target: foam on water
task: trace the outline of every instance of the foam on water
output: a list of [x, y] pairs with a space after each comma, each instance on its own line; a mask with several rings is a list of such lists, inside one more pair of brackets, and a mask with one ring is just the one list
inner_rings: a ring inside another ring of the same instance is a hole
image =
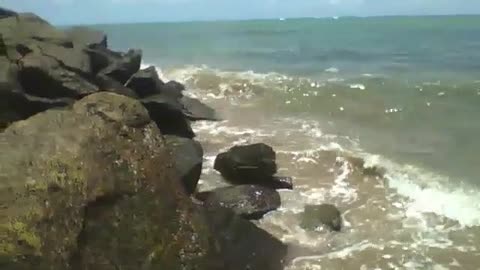
[[[385, 172], [385, 182], [379, 181], [373, 187], [385, 191], [385, 204], [382, 208], [388, 220], [400, 223], [402, 228], [416, 233], [416, 239], [410, 246], [394, 241], [387, 243], [363, 241], [354, 241], [343, 247], [339, 247], [321, 255], [296, 258], [291, 269], [315, 269], [315, 263], [310, 263], [326, 258], [332, 259], [345, 258], [369, 249], [381, 249], [389, 246], [406, 252], [412, 250], [423, 254], [425, 248], [453, 248], [453, 243], [448, 234], [466, 227], [480, 226], [480, 199], [476, 190], [471, 190], [460, 185], [450, 186], [453, 180], [411, 165], [402, 165], [379, 155], [368, 154], [361, 148], [358, 141], [348, 137], [324, 132], [318, 121], [293, 117], [283, 117], [270, 122], [247, 126], [241, 126], [231, 119], [219, 122], [197, 122], [194, 126], [195, 131], [206, 144], [211, 144], [215, 152], [207, 153], [205, 160], [201, 186], [212, 188], [222, 183], [221, 179], [213, 169], [215, 154], [236, 145], [264, 141], [268, 143], [277, 143], [274, 147], [278, 155], [291, 159], [290, 167], [297, 169], [305, 167], [309, 168], [322, 165], [321, 155], [326, 151], [333, 151], [339, 154], [335, 161], [338, 172], [330, 185], [317, 187], [299, 186], [293, 191], [281, 192], [283, 204], [281, 209], [265, 217], [259, 224], [270, 229], [276, 227], [281, 233], [276, 234], [285, 242], [292, 242], [309, 247], [320, 247], [330, 242], [329, 236], [315, 238], [286, 217], [291, 218], [301, 213], [305, 204], [322, 204], [330, 198], [336, 198], [336, 202], [346, 205], [354, 205], [363, 191], [357, 189], [359, 185], [351, 182], [351, 175], [357, 173], [346, 157], [360, 157], [364, 162], [364, 168], [383, 168]], [[324, 87], [322, 81], [303, 78], [295, 78], [275, 73], [258, 74], [251, 71], [241, 72], [230, 72], [217, 70], [202, 66], [161, 72], [162, 79], [167, 78], [197, 85], [195, 81], [204, 73], [216, 76], [221, 83], [218, 92], [213, 92], [208, 89], [193, 89], [189, 94], [202, 99], [213, 107], [217, 104], [232, 106], [240, 113], [249, 110], [245, 101], [255, 98], [255, 93], [246, 90], [252, 85], [276, 91], [294, 92], [299, 90], [289, 84], [293, 82], [308, 88]], [[403, 265], [393, 264], [392, 269], [417, 269], [429, 264], [428, 257], [404, 261]], [[458, 222], [459, 226], [448, 227], [430, 221], [428, 214], [434, 214]], [[355, 236], [357, 224], [352, 224], [346, 217], [344, 227]], [[365, 90], [366, 86], [361, 83], [347, 86], [354, 89]], [[394, 259], [390, 253], [384, 253], [382, 259], [386, 261]], [[286, 106], [295, 101], [295, 97], [282, 102]], [[459, 247], [466, 251], [473, 250], [473, 247]], [[346, 209], [344, 215], [348, 217], [352, 209]], [[301, 176], [297, 175], [295, 180], [302, 182]], [[366, 206], [362, 205], [353, 210], [357, 211]], [[238, 89], [232, 86], [231, 81], [238, 85]], [[205, 176], [216, 180], [205, 181]], [[304, 263], [310, 268], [301, 268]], [[290, 141], [287, 145], [279, 141]], [[395, 108], [393, 112], [403, 110]], [[233, 99], [229, 95], [234, 92]], [[245, 99], [239, 101], [239, 96]]]

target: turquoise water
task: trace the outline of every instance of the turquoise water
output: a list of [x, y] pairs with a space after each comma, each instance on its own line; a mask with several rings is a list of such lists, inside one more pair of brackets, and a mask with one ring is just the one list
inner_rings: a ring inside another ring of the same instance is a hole
[[[119, 49], [142, 48], [144, 53], [144, 65], [155, 65], [163, 79], [179, 80], [187, 85], [188, 93], [215, 108], [224, 120], [220, 122], [197, 122], [194, 128], [205, 150], [205, 160], [200, 189], [205, 190], [226, 184], [213, 169], [213, 161], [217, 153], [237, 144], [263, 142], [272, 145], [277, 152], [280, 174], [293, 176], [295, 185], [294, 191], [282, 191], [282, 209], [268, 215], [257, 224], [287, 243], [313, 250], [307, 255], [292, 251], [297, 257], [288, 270], [349, 269], [479, 269], [480, 253], [480, 168], [479, 163], [480, 143], [477, 138], [480, 128], [480, 16], [455, 16], [451, 17], [404, 17], [299, 19], [228, 22], [163, 23], [96, 26], [108, 33], [111, 47]], [[332, 203], [339, 207], [346, 223], [342, 233], [306, 232], [298, 226], [299, 215], [305, 204]], [[383, 178], [364, 175], [355, 158], [365, 161], [365, 166], [376, 166], [386, 173]]]
[[[480, 130], [480, 75], [480, 16], [460, 16], [440, 17], [388, 17], [366, 18], [266, 20], [229, 22], [161, 23], [97, 26], [108, 33], [110, 44], [118, 49], [143, 48], [145, 62], [154, 64], [165, 70], [169, 69], [203, 65], [220, 70], [239, 71], [251, 70], [257, 73], [276, 73], [322, 81], [327, 80], [327, 85], [318, 90], [305, 85], [293, 93], [278, 93], [278, 99], [297, 98], [284, 109], [313, 118], [334, 122], [336, 131], [358, 138], [364, 146], [373, 152], [382, 153], [405, 162], [421, 165], [463, 181], [480, 185], [477, 154], [480, 150], [480, 142], [476, 141]], [[350, 89], [349, 84], [361, 84], [366, 88], [363, 92]], [[402, 111], [389, 113], [393, 108]], [[311, 97], [314, 89], [319, 94]], [[337, 112], [343, 106], [344, 112]], [[332, 97], [336, 92], [337, 98]]]

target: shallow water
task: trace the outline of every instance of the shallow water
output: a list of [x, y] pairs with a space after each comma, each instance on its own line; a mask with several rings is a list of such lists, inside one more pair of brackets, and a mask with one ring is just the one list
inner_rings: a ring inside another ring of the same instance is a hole
[[[237, 144], [263, 142], [272, 145], [277, 152], [280, 174], [294, 177], [295, 187], [294, 191], [282, 191], [282, 209], [267, 215], [257, 224], [291, 245], [291, 256], [295, 258], [287, 270], [331, 269], [480, 269], [480, 190], [478, 158], [480, 147], [477, 137], [480, 132], [480, 79], [478, 75], [480, 59], [480, 17], [453, 17], [341, 19], [195, 23], [98, 26], [109, 33], [111, 45], [118, 48], [139, 47], [145, 50], [145, 65], [156, 65], [163, 78], [179, 80], [187, 85], [189, 95], [195, 96], [216, 109], [224, 122], [196, 122], [194, 128], [207, 153], [200, 188], [205, 190], [226, 184], [212, 168], [215, 155]], [[306, 203], [331, 203], [338, 206], [345, 219], [345, 228], [340, 234], [326, 231], [306, 232], [299, 227], [299, 217]]]

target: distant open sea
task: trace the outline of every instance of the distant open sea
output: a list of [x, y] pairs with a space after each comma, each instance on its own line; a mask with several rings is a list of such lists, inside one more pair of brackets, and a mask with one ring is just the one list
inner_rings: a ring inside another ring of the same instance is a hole
[[[282, 192], [283, 208], [267, 216], [259, 225], [289, 244], [313, 248], [315, 255], [300, 256], [287, 268], [291, 270], [327, 269], [480, 269], [480, 16], [433, 16], [429, 17], [394, 17], [301, 19], [101, 25], [93, 26], [108, 33], [110, 46], [117, 49], [140, 48], [144, 51], [144, 65], [155, 65], [163, 78], [182, 81], [191, 89], [189, 94], [202, 99], [217, 110], [225, 121], [196, 123], [195, 129], [206, 150], [202, 190], [224, 185], [219, 176], [212, 168], [213, 159], [218, 152], [239, 143], [266, 142], [278, 151], [280, 174], [294, 176], [296, 187], [294, 191]], [[334, 203], [344, 213], [345, 229], [342, 233], [305, 232], [298, 225], [298, 216], [306, 203]], [[386, 173], [384, 179], [361, 174], [363, 169], [350, 162], [354, 157], [365, 161], [365, 166], [376, 166]]]

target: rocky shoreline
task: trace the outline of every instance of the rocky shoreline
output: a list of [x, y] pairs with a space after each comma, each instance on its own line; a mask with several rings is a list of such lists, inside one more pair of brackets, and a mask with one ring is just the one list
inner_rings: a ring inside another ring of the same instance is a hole
[[[260, 219], [263, 215], [280, 207], [281, 199], [276, 189], [293, 189], [292, 178], [276, 176], [277, 168], [274, 149], [264, 144], [238, 146], [218, 155], [214, 168], [233, 186], [200, 193], [196, 192], [202, 169], [203, 151], [201, 144], [194, 140], [195, 135], [190, 125], [191, 121], [215, 121], [220, 119], [213, 109], [197, 100], [184, 95], [185, 86], [175, 81], [163, 82], [153, 67], [141, 69], [142, 51], [117, 52], [109, 49], [107, 35], [81, 26], [61, 31], [34, 14], [16, 13], [0, 7], [0, 269], [73, 269], [170, 269], [239, 269], [280, 270], [288, 263], [289, 247], [248, 220]], [[341, 230], [340, 212], [333, 207], [318, 206], [309, 208], [309, 219], [304, 222], [310, 230], [324, 224], [335, 230]]]

